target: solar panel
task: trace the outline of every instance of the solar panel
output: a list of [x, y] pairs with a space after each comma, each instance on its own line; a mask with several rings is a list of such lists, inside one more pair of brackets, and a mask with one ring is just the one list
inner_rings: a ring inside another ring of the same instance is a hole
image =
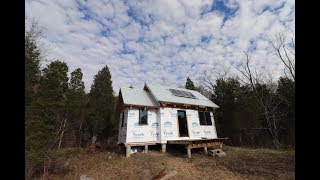
[[183, 97], [196, 99], [196, 98], [192, 93], [185, 91], [174, 89], [169, 89], [170, 92], [174, 95], [179, 97]]

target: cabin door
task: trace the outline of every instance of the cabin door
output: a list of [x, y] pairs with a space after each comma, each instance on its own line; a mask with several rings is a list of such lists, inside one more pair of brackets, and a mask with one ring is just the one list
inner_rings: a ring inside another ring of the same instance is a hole
[[186, 115], [186, 111], [178, 110], [178, 118], [179, 132], [179, 136], [182, 137], [189, 137], [187, 122]]

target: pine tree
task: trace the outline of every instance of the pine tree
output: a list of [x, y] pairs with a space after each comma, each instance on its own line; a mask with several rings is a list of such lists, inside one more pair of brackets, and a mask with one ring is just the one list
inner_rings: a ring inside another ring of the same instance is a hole
[[[25, 146], [26, 166], [32, 166], [43, 161], [44, 151], [38, 150], [41, 146], [41, 140], [35, 132], [42, 128], [44, 124], [40, 124], [36, 123], [42, 118], [38, 113], [38, 107], [35, 105], [37, 100], [38, 95], [37, 90], [39, 86], [40, 82], [41, 76], [40, 64], [43, 56], [43, 52], [41, 50], [39, 46], [39, 39], [42, 35], [42, 31], [38, 25], [34, 20], [28, 30], [26, 30], [25, 37]], [[47, 135], [40, 131], [41, 132], [37, 132], [43, 137]], [[34, 172], [27, 171], [30, 176]]]
[[36, 89], [39, 83], [40, 79], [40, 54], [40, 50], [37, 45], [37, 43], [35, 39], [31, 39], [30, 35], [27, 34], [32, 33], [34, 33], [32, 31], [28, 31], [26, 36], [25, 37], [25, 101], [26, 105], [29, 105], [34, 97], [36, 92]]
[[[29, 120], [33, 118], [31, 114], [31, 110], [35, 108], [31, 105], [37, 98], [37, 89], [39, 85], [41, 76], [40, 65], [41, 60], [42, 56], [43, 56], [38, 44], [39, 39], [42, 32], [40, 28], [36, 22], [32, 22], [31, 26], [30, 28], [26, 30], [25, 37], [25, 110], [26, 108], [25, 115], [25, 119], [26, 125]], [[26, 141], [26, 145], [28, 145], [28, 134], [29, 130], [26, 126], [26, 131], [25, 137]]]
[[41, 101], [51, 106], [64, 107], [64, 106], [66, 102], [66, 93], [68, 89], [68, 77], [67, 75], [68, 71], [68, 67], [66, 63], [58, 60], [51, 62], [47, 67], [42, 70], [44, 74], [40, 85], [39, 94], [41, 98]]
[[[25, 37], [25, 101], [26, 113], [25, 122], [29, 122], [27, 121], [33, 117], [30, 116], [30, 112], [32, 108], [31, 106], [32, 102], [36, 100], [37, 95], [36, 94], [36, 90], [39, 84], [41, 75], [40, 66], [41, 57], [41, 53], [40, 49], [38, 45], [39, 34], [41, 34], [41, 31], [38, 26], [35, 22], [33, 22], [30, 28], [26, 30]], [[28, 139], [28, 130], [26, 127], [26, 143]]]
[[280, 77], [278, 81], [277, 95], [280, 100], [279, 111], [280, 114], [282, 114], [281, 123], [282, 134], [284, 134], [288, 137], [286, 141], [292, 145], [294, 145], [295, 133], [295, 83], [293, 80], [286, 77]]
[[188, 77], [186, 83], [185, 87], [186, 89], [195, 90], [195, 87], [191, 79]]
[[95, 75], [93, 84], [92, 84], [89, 96], [88, 110], [87, 127], [92, 137], [92, 142], [94, 145], [97, 136], [101, 136], [106, 137], [111, 136], [114, 132], [116, 124], [113, 119], [114, 117], [114, 113], [115, 97], [113, 91], [112, 84], [111, 75], [107, 66], [100, 70], [97, 75]]
[[67, 75], [68, 69], [66, 63], [59, 61], [54, 61], [49, 64], [43, 71], [43, 77], [41, 78], [38, 95], [37, 101], [33, 102], [32, 105], [33, 108], [30, 111], [30, 116], [32, 117], [27, 124], [28, 133], [29, 137], [28, 141], [27, 156], [37, 162], [43, 161], [48, 154], [48, 150], [58, 143], [58, 138], [63, 130], [63, 125], [66, 121], [66, 111], [65, 107], [66, 101], [66, 94], [68, 86], [68, 79]]
[[84, 89], [85, 89], [84, 83], [82, 80], [83, 75], [81, 70], [82, 69], [78, 68], [71, 73], [71, 76], [69, 84], [69, 90], [67, 94], [67, 104], [68, 118], [69, 122], [68, 125], [73, 131], [74, 136], [75, 134], [76, 140], [75, 144], [79, 146], [81, 145], [81, 140], [82, 128], [84, 119], [85, 107], [87, 101], [86, 96]]
[[240, 84], [238, 80], [232, 78], [228, 78], [227, 80], [222, 79], [218, 79], [216, 80], [215, 91], [216, 96], [213, 99], [213, 101], [218, 104], [220, 108], [216, 114], [216, 120], [218, 135], [230, 137], [233, 143], [234, 144], [239, 145], [240, 143], [240, 125], [239, 120], [235, 118], [235, 113], [237, 110], [237, 101], [239, 97]]

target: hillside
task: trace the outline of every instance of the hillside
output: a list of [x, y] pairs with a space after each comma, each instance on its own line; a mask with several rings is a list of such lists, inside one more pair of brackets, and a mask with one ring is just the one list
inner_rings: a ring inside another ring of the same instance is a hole
[[172, 150], [167, 153], [162, 153], [156, 149], [150, 150], [146, 155], [141, 152], [133, 154], [130, 158], [126, 158], [124, 155], [120, 155], [114, 151], [104, 151], [89, 153], [83, 150], [71, 156], [61, 155], [54, 159], [54, 171], [45, 178], [54, 179], [78, 179], [82, 175], [86, 175], [98, 179], [150, 179], [166, 168], [166, 172], [177, 171], [177, 174], [171, 179], [295, 179], [295, 152], [292, 150], [279, 150], [256, 148], [222, 147], [228, 156], [219, 158], [205, 155], [201, 149], [193, 151], [192, 159], [188, 159], [186, 153], [183, 152], [183, 149]]

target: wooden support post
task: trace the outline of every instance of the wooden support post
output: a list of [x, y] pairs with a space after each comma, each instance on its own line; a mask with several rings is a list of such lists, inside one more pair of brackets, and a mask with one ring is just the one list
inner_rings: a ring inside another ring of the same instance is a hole
[[188, 158], [191, 158], [191, 149], [189, 147], [187, 150]]
[[147, 152], [148, 154], [148, 145], [145, 145], [145, 150], [144, 148], [146, 154]]
[[204, 150], [205, 154], [208, 154], [207, 147], [204, 147]]
[[128, 145], [126, 148], [126, 157], [130, 157], [131, 149], [132, 148]]
[[166, 152], [166, 144], [164, 142], [162, 145], [162, 152]]

